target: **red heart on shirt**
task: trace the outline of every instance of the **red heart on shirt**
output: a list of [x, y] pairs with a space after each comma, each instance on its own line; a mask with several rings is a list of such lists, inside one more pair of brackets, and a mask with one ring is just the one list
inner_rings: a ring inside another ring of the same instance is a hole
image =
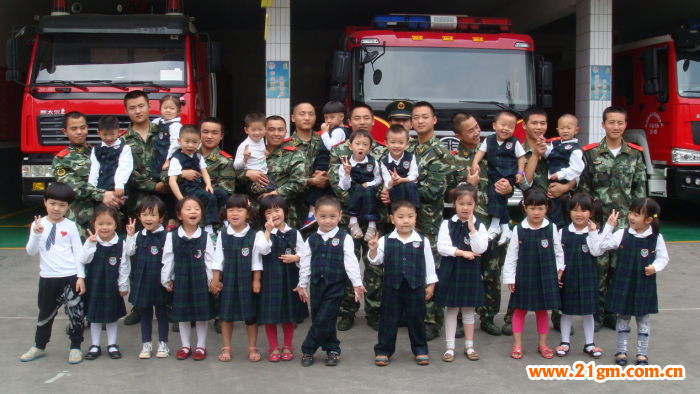
[[62, 231], [60, 232], [62, 237], [65, 237], [68, 233], [66, 231]]

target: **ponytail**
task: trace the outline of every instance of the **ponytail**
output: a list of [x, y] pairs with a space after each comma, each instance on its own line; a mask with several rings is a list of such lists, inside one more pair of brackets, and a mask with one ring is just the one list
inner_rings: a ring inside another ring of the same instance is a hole
[[659, 217], [660, 211], [660, 207], [657, 202], [652, 199], [648, 197], [642, 197], [644, 198], [639, 198], [633, 201], [630, 207], [630, 211], [644, 216], [645, 220], [651, 217], [653, 222], [650, 225], [653, 234], [659, 234], [660, 228], [660, 222]]

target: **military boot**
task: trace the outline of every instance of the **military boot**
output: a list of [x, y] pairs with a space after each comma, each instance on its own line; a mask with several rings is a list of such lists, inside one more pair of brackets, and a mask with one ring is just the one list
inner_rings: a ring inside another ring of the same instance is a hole
[[512, 323], [505, 323], [501, 330], [502, 334], [508, 336], [512, 336], [513, 334], [512, 327]]
[[130, 313], [124, 320], [124, 324], [127, 325], [134, 325], [140, 323], [141, 319], [140, 308], [136, 307], [132, 307], [132, 309]]
[[602, 327], [603, 323], [602, 319], [600, 315], [594, 315], [594, 332], [599, 332]]
[[437, 337], [439, 336], [439, 331], [435, 326], [430, 324], [426, 324], [426, 339], [427, 341], [431, 341]]
[[465, 336], [463, 324], [459, 324], [461, 320], [459, 320], [458, 323], [455, 334], [455, 338], [464, 338]]
[[352, 314], [348, 313], [341, 315], [341, 320], [339, 321], [337, 325], [337, 329], [340, 331], [346, 331], [350, 329], [351, 329], [354, 324], [355, 316]]
[[491, 319], [485, 319], [481, 321], [480, 326], [481, 330], [482, 330], [493, 336], [501, 336], [502, 332], [500, 328], [494, 324], [493, 320]]

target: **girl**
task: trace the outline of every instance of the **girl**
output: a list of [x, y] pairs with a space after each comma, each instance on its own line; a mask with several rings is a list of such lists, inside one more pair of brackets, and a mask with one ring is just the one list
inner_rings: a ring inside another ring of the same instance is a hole
[[602, 349], [596, 347], [593, 341], [594, 335], [594, 316], [598, 311], [599, 298], [598, 291], [597, 259], [603, 252], [600, 248], [600, 239], [597, 229], [597, 223], [602, 223], [602, 204], [587, 194], [579, 193], [571, 198], [566, 207], [562, 207], [561, 212], [570, 212], [570, 224], [565, 228], [559, 230], [567, 270], [559, 273], [560, 280], [562, 304], [561, 331], [562, 337], [560, 345], [556, 349], [557, 355], [562, 358], [570, 351], [570, 330], [572, 325], [573, 315], [582, 316], [585, 341], [583, 352], [596, 359], [602, 355]]
[[619, 249], [616, 268], [606, 302], [606, 308], [618, 314], [616, 323], [617, 335], [617, 344], [616, 363], [623, 366], [627, 364], [627, 339], [631, 316], [635, 316], [637, 327], [637, 348], [636, 365], [648, 365], [647, 349], [650, 330], [650, 314], [658, 313], [658, 303], [656, 273], [664, 269], [668, 263], [669, 257], [663, 237], [659, 232], [659, 205], [649, 197], [633, 200], [628, 214], [630, 229], [621, 229], [613, 233], [619, 214], [614, 209], [601, 236], [601, 250]]
[[219, 301], [219, 317], [221, 321], [223, 341], [224, 345], [219, 360], [225, 362], [231, 361], [231, 339], [234, 321], [245, 321], [249, 342], [248, 355], [249, 361], [256, 362], [260, 360], [260, 355], [256, 346], [258, 329], [256, 318], [257, 295], [260, 291], [260, 282], [261, 272], [263, 268], [260, 255], [253, 252], [255, 240], [255, 233], [246, 221], [251, 217], [252, 210], [249, 201], [246, 196], [237, 194], [230, 197], [227, 201], [225, 207], [228, 226], [221, 230], [218, 235], [213, 265], [213, 279], [210, 286], [211, 291], [215, 294], [220, 292]]
[[[257, 319], [259, 324], [264, 324], [269, 344], [269, 362], [290, 361], [294, 358], [292, 344], [294, 329], [294, 322], [307, 318], [309, 315], [307, 307], [293, 291], [299, 281], [299, 267], [300, 255], [305, 247], [305, 243], [298, 231], [288, 226], [285, 222], [288, 212], [287, 200], [278, 195], [271, 195], [261, 200], [260, 209], [262, 213], [260, 218], [261, 226], [266, 230], [257, 232], [255, 240], [255, 253], [263, 254], [263, 275], [257, 311]], [[277, 327], [279, 323], [283, 325], [284, 343], [281, 356], [277, 336]]]
[[169, 160], [173, 153], [181, 149], [178, 141], [179, 133], [182, 126], [179, 116], [182, 104], [179, 97], [172, 95], [165, 95], [160, 100], [160, 110], [161, 117], [156, 118], [152, 122], [158, 130], [158, 137], [155, 141], [156, 154], [155, 152], [154, 162], [163, 163], [158, 172], [162, 169], [166, 169], [169, 165]]
[[165, 214], [165, 204], [156, 196], [147, 196], [142, 201], [137, 210], [139, 219], [144, 229], [137, 234], [135, 230], [135, 220], [130, 220], [127, 226], [126, 255], [131, 256], [133, 276], [129, 301], [133, 306], [139, 308], [141, 315], [141, 333], [143, 345], [139, 358], [146, 359], [151, 358], [152, 348], [152, 323], [155, 307], [155, 313], [158, 323], [158, 332], [159, 340], [156, 358], [169, 358], [169, 349], [167, 345], [169, 324], [165, 305], [172, 305], [172, 295], [160, 284], [163, 250], [167, 234], [161, 224]]
[[513, 327], [514, 345], [510, 356], [515, 359], [522, 359], [522, 333], [526, 311], [535, 311], [539, 336], [538, 352], [545, 358], [553, 358], [554, 352], [547, 346], [548, 322], [547, 310], [560, 309], [561, 305], [558, 277], [558, 271], [564, 270], [564, 258], [559, 233], [555, 225], [544, 218], [548, 209], [548, 201], [544, 192], [536, 189], [530, 189], [525, 194], [523, 206], [526, 219], [516, 226], [508, 247], [503, 273], [503, 283], [507, 284], [512, 294], [509, 306], [515, 308], [513, 318]]
[[201, 201], [193, 197], [186, 197], [179, 201], [176, 207], [176, 214], [181, 224], [176, 231], [168, 232], [163, 250], [163, 265], [161, 273], [161, 283], [168, 291], [173, 293], [172, 314], [173, 321], [179, 322], [179, 327], [182, 346], [176, 355], [177, 360], [183, 360], [189, 357], [191, 350], [190, 344], [191, 322], [196, 321], [197, 346], [193, 356], [194, 361], [203, 360], [206, 356], [206, 341], [208, 325], [208, 321], [215, 318], [216, 314], [212, 297], [209, 291], [209, 285], [212, 279], [212, 267], [214, 248], [213, 241], [199, 226], [204, 208]]
[[488, 246], [488, 237], [485, 226], [480, 223], [478, 233], [476, 229], [476, 221], [473, 214], [477, 201], [477, 190], [470, 184], [462, 183], [454, 189], [453, 202], [456, 213], [451, 219], [443, 221], [438, 237], [437, 248], [440, 255], [444, 256], [438, 271], [438, 282], [435, 287], [434, 302], [446, 307], [445, 315], [446, 337], [446, 351], [443, 356], [443, 361], [451, 363], [454, 359], [455, 338], [458, 312], [462, 309], [465, 337], [465, 347], [464, 352], [469, 360], [476, 361], [480, 357], [473, 347], [474, 327], [474, 308], [485, 304], [481, 273], [481, 261], [480, 254], [486, 251]]
[[87, 309], [87, 320], [91, 323], [90, 328], [93, 343], [85, 358], [92, 361], [101, 355], [100, 339], [103, 323], [106, 327], [108, 341], [108, 353], [111, 359], [121, 359], [120, 347], [116, 344], [117, 334], [117, 320], [127, 314], [123, 297], [128, 293], [128, 279], [130, 271], [130, 265], [125, 253], [126, 248], [116, 232], [119, 221], [119, 216], [116, 210], [101, 204], [95, 210], [93, 221], [95, 235], [88, 229], [89, 236], [83, 247], [83, 265], [92, 264], [86, 277], [87, 301], [85, 305]]

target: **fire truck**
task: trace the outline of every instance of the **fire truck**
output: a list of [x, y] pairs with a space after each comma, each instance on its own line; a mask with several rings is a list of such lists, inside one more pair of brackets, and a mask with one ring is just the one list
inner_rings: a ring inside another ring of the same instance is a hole
[[[374, 16], [371, 27], [346, 27], [341, 49], [335, 52], [330, 79], [330, 99], [342, 100], [350, 107], [358, 103], [368, 104], [379, 118], [385, 116], [384, 109], [392, 100], [427, 101], [435, 106], [437, 118], [436, 133], [451, 151], [457, 144], [450, 122], [453, 114], [466, 110], [477, 119], [484, 137], [493, 133], [492, 123], [497, 112], [506, 109], [518, 113], [532, 106], [551, 106], [552, 69], [551, 62], [535, 61], [533, 40], [529, 36], [512, 33], [512, 22], [506, 18], [493, 18], [447, 15], [409, 15], [391, 14]], [[520, 123], [515, 135], [523, 141], [525, 132]], [[383, 142], [385, 136], [372, 131], [376, 139]]]
[[22, 163], [23, 202], [27, 204], [40, 203], [47, 182], [54, 180], [51, 165], [54, 155], [68, 145], [68, 138], [61, 132], [63, 115], [71, 111], [80, 111], [86, 115], [89, 130], [88, 143], [92, 145], [100, 142], [96, 132], [98, 120], [105, 115], [117, 115], [121, 127], [126, 128], [130, 123], [123, 104], [124, 93], [134, 90], [142, 90], [148, 93], [152, 109], [150, 114], [152, 119], [158, 116], [159, 99], [168, 94], [179, 96], [183, 104], [181, 113], [182, 123], [198, 123], [203, 117], [216, 115], [216, 93], [215, 74], [221, 67], [220, 46], [209, 39], [207, 33], [198, 33], [190, 18], [183, 14], [182, 0], [171, 0], [167, 2], [166, 14], [114, 15], [82, 14], [75, 3], [69, 10], [66, 0], [53, 0], [52, 14], [39, 18], [35, 36], [30, 42], [32, 50], [28, 73], [23, 83], [19, 61], [20, 38], [30, 26], [15, 26], [7, 46], [8, 71], [6, 79], [25, 85], [21, 117], [21, 148], [25, 156]]
[[627, 142], [632, 142], [644, 148], [643, 153], [648, 175], [648, 195], [653, 196], [697, 201], [700, 197], [700, 21], [683, 21], [672, 34], [615, 47], [613, 58], [613, 83], [612, 102], [628, 112], [628, 123], [624, 137]]

